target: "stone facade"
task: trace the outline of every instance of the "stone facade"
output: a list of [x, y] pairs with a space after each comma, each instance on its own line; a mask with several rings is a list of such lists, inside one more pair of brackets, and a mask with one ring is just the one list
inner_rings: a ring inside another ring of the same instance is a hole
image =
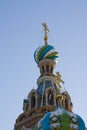
[[[39, 65], [40, 70], [41, 74], [38, 79], [37, 82], [37, 86], [38, 86], [36, 90], [34, 89], [32, 89], [29, 93], [27, 97], [27, 99], [24, 99], [23, 106], [23, 112], [16, 120], [15, 126], [15, 130], [21, 130], [26, 128], [30, 128], [33, 129], [37, 123], [44, 115], [45, 114], [48, 112], [55, 111], [58, 106], [58, 101], [57, 103], [56, 98], [58, 94], [59, 92], [60, 94], [60, 88], [59, 84], [60, 84], [57, 78], [58, 78], [56, 74], [53, 74], [53, 71], [55, 64], [56, 63], [51, 60], [42, 60], [40, 64]], [[70, 108], [71, 100], [70, 96], [67, 91], [63, 91], [65, 92], [62, 92], [63, 97], [62, 102], [63, 107], [68, 110], [71, 111]], [[42, 66], [44, 67], [44, 71], [42, 71]]]

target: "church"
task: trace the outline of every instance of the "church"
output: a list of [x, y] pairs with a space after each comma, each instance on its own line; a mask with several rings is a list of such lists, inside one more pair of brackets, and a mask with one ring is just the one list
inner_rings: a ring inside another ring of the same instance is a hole
[[55, 73], [54, 74], [54, 70], [58, 61], [59, 56], [59, 52], [53, 46], [48, 43], [48, 36], [49, 30], [47, 25], [45, 24], [47, 23], [43, 23], [42, 26], [43, 26], [44, 34], [44, 42], [43, 46], [39, 46], [35, 51], [34, 54], [34, 58], [36, 63], [39, 68], [40, 72], [40, 74], [37, 80], [37, 88], [30, 91], [27, 96], [27, 99], [24, 99], [23, 104], [23, 113], [20, 114], [17, 118], [14, 126], [14, 130], [86, 130], [84, 121], [83, 120], [79, 115], [73, 112], [73, 104], [70, 96], [68, 92], [69, 91], [63, 90], [63, 88], [64, 82], [61, 75], [59, 71]]

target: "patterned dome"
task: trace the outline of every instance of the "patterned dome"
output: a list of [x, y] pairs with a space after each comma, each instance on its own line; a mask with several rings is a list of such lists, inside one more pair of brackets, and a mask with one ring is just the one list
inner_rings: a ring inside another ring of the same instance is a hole
[[57, 130], [61, 130], [59, 129], [64, 130], [85, 130], [85, 125], [81, 117], [71, 112], [69, 112], [65, 110], [62, 108], [58, 108], [57, 110], [53, 112], [49, 112], [39, 121], [34, 129], [35, 130], [55, 130], [53, 129]]
[[36, 49], [35, 53], [34, 54], [34, 58], [37, 64], [42, 60], [45, 59], [50, 59], [55, 61], [56, 63], [58, 61], [59, 53], [55, 50], [53, 46], [49, 45], [45, 45], [43, 46], [42, 46]]

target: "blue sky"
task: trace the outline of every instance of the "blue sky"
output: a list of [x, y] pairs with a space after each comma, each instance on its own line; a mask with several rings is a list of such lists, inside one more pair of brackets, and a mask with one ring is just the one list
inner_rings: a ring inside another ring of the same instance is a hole
[[0, 3], [0, 90], [0, 119], [1, 124], [0, 127], [1, 130], [12, 130], [16, 119], [22, 112], [22, 107], [23, 99], [26, 98], [29, 92], [33, 88], [37, 88], [36, 83], [40, 73], [38, 68], [33, 58], [33, 54], [36, 48], [44, 44], [43, 37], [43, 31], [41, 23], [46, 22], [50, 30], [49, 37], [49, 44], [53, 45], [58, 51], [60, 55], [59, 60], [55, 69], [55, 72], [60, 71], [62, 78], [65, 82], [65, 86], [66, 90], [70, 93], [74, 107], [73, 106], [73, 111], [78, 114], [84, 119], [86, 125], [87, 127], [87, 68], [87, 0], [42, 0], [44, 1], [39, 0], [35, 1], [36, 0], [17, 0], [13, 1], [9, 0], [1, 0]]

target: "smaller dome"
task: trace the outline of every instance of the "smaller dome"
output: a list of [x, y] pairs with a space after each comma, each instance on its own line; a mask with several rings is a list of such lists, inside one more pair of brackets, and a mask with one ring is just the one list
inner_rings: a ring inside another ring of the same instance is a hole
[[37, 64], [42, 60], [45, 59], [50, 59], [55, 61], [56, 62], [57, 62], [59, 57], [59, 53], [55, 50], [53, 46], [49, 45], [46, 45], [42, 46], [36, 49], [36, 51], [34, 53], [34, 58]]
[[75, 130], [79, 129], [77, 130], [85, 130], [85, 126], [84, 122], [81, 117], [71, 112], [69, 112], [62, 108], [58, 108], [57, 110], [53, 112], [49, 112], [46, 114], [45, 115], [37, 124], [35, 128], [33, 129], [35, 130], [39, 130], [37, 129], [42, 130], [49, 130], [53, 129], [58, 130], [58, 129], [67, 130], [71, 130], [71, 129]]

